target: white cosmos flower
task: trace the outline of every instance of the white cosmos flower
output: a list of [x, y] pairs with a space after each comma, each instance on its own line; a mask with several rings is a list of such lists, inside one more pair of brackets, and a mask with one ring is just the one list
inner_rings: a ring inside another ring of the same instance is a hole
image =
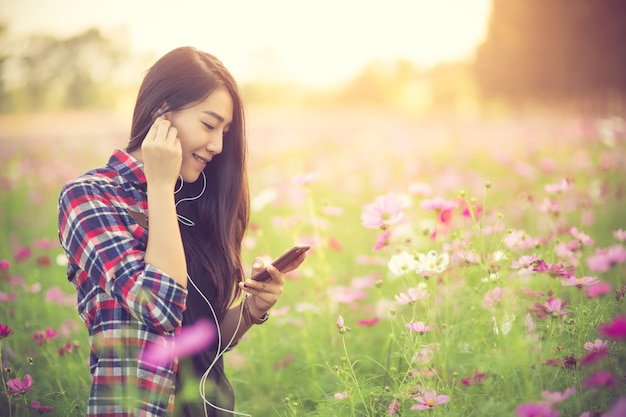
[[388, 267], [391, 272], [396, 276], [401, 276], [414, 271], [418, 265], [418, 263], [413, 255], [405, 251], [404, 251], [392, 256], [388, 263]]
[[417, 273], [425, 277], [429, 277], [434, 275], [438, 273], [442, 273], [446, 269], [449, 264], [449, 255], [446, 253], [442, 253], [440, 256], [436, 251], [432, 250], [425, 254], [419, 254], [417, 260], [418, 266], [417, 264], [416, 271]]

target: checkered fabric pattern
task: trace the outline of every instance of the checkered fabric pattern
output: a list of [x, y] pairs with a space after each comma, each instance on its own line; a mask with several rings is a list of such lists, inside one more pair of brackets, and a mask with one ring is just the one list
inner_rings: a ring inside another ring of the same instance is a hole
[[172, 361], [166, 365], [149, 363], [140, 355], [152, 343], [164, 345], [173, 343], [173, 336], [180, 331], [188, 291], [158, 268], [143, 262], [148, 238], [148, 230], [137, 224], [128, 210], [147, 215], [147, 186], [142, 164], [123, 150], [116, 149], [106, 165], [88, 172], [63, 186], [59, 199], [59, 238], [68, 258], [67, 278], [77, 289], [77, 303], [78, 311], [88, 330], [90, 338], [90, 365], [92, 383], [87, 415], [95, 417], [134, 416], [164, 416], [173, 411], [177, 361]]

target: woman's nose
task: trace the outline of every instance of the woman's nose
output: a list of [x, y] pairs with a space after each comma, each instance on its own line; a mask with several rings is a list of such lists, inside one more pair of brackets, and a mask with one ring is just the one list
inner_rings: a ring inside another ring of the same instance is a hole
[[209, 142], [207, 144], [206, 148], [209, 153], [213, 155], [216, 155], [221, 153], [223, 148], [223, 137], [222, 132], [216, 132], [216, 134], [211, 135]]

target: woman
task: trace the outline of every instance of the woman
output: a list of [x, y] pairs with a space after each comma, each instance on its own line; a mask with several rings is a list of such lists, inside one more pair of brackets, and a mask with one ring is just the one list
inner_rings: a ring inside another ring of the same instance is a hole
[[[115, 150], [107, 165], [88, 172], [63, 187], [59, 201], [59, 236], [69, 260], [67, 276], [77, 290], [78, 310], [89, 332], [92, 384], [87, 416], [161, 416], [174, 414], [184, 416], [232, 415], [234, 396], [223, 371], [222, 352], [232, 347], [252, 325], [263, 323], [282, 292], [284, 273], [297, 268], [304, 259], [302, 255], [281, 272], [270, 265], [268, 269], [272, 278], [267, 284], [245, 279], [241, 259], [241, 244], [248, 222], [249, 203], [246, 170], [246, 148], [243, 105], [234, 79], [220, 61], [211, 55], [189, 47], [174, 49], [157, 61], [147, 73], [140, 88], [133, 116], [130, 140], [125, 150]], [[194, 356], [182, 366], [178, 381], [191, 379], [182, 372], [194, 369], [196, 380], [208, 371], [207, 404], [199, 395], [195, 401], [174, 404], [179, 363], [175, 360], [162, 364], [152, 363], [143, 354], [151, 345], [171, 346], [183, 326], [191, 325], [201, 319], [209, 319], [217, 326], [221, 342]], [[255, 273], [265, 267], [258, 257], [251, 271]], [[243, 290], [248, 296], [237, 306]]]

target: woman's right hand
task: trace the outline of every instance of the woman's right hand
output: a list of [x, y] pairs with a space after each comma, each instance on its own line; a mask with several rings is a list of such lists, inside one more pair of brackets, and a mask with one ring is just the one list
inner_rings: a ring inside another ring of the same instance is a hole
[[161, 116], [155, 120], [147, 134], [141, 146], [144, 169], [146, 180], [149, 186], [164, 185], [173, 188], [180, 172], [182, 160], [182, 150], [179, 138], [177, 136], [177, 130], [165, 116]]

